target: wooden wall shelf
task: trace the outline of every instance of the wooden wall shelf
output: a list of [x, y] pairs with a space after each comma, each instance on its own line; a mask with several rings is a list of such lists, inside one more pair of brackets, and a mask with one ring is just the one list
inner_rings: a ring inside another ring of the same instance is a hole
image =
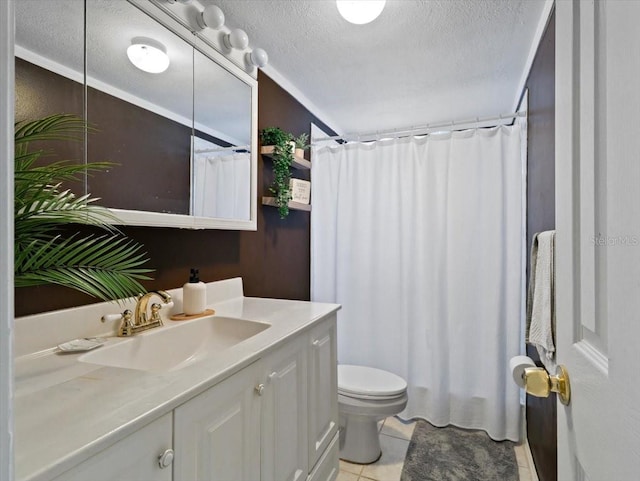
[[[299, 210], [311, 212], [311, 204], [304, 204], [297, 202], [290, 201], [288, 204], [290, 210]], [[277, 207], [276, 201], [275, 197], [268, 197], [264, 196], [266, 197], [262, 197], [262, 204], [268, 206]]]
[[[291, 167], [302, 170], [307, 170], [311, 169], [311, 162], [301, 157], [294, 155], [293, 161]], [[267, 157], [272, 158], [273, 152], [273, 146], [263, 146], [260, 150], [261, 154]]]

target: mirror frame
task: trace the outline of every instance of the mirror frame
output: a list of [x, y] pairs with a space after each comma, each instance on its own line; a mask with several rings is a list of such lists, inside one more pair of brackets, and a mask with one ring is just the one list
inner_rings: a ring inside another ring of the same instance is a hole
[[169, 9], [172, 5], [161, 4], [153, 0], [126, 0], [175, 34], [250, 87], [251, 91], [251, 181], [250, 218], [247, 220], [201, 217], [183, 214], [172, 214], [111, 208], [108, 209], [118, 218], [117, 225], [160, 227], [171, 227], [193, 229], [257, 230], [257, 176], [258, 172], [257, 129], [258, 101], [258, 83], [255, 77], [245, 71], [217, 50], [214, 45], [206, 36], [196, 33], [189, 27], [188, 18]]

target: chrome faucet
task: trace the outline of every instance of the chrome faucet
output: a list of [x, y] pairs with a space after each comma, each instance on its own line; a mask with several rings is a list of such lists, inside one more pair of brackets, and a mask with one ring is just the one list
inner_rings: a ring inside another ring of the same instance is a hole
[[118, 331], [118, 337], [124, 337], [131, 336], [137, 333], [156, 327], [162, 326], [163, 322], [159, 313], [161, 306], [158, 302], [151, 305], [151, 314], [149, 317], [147, 314], [148, 305], [151, 298], [155, 295], [159, 296], [165, 304], [169, 304], [172, 300], [171, 296], [166, 292], [162, 290], [155, 290], [138, 296], [134, 314], [128, 309], [122, 313], [122, 321]]

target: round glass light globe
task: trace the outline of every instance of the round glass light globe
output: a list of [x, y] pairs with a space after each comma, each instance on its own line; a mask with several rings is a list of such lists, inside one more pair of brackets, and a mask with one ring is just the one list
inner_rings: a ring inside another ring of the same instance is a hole
[[342, 17], [351, 23], [360, 25], [369, 23], [378, 17], [384, 8], [386, 0], [336, 0], [338, 10]]
[[267, 65], [268, 61], [268, 55], [266, 51], [260, 48], [254, 48], [250, 54], [250, 60], [253, 65], [259, 68], [262, 68]]
[[132, 64], [141, 70], [150, 73], [163, 73], [169, 66], [170, 60], [163, 45], [150, 39], [134, 39], [131, 44], [127, 49], [127, 55]]
[[225, 38], [228, 47], [233, 48], [240, 50], [246, 49], [249, 43], [248, 35], [241, 29], [233, 29]]
[[198, 24], [203, 28], [208, 27], [214, 29], [218, 29], [224, 25], [225, 19], [224, 13], [220, 8], [215, 5], [207, 5], [197, 18], [198, 20]]

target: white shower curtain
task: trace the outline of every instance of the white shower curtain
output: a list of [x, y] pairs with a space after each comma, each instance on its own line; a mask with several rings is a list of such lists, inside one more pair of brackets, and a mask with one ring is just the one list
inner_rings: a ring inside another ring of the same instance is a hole
[[193, 164], [192, 203], [192, 215], [218, 218], [239, 219], [250, 219], [250, 177], [251, 169], [250, 152], [232, 153], [220, 153], [195, 154]]
[[519, 391], [508, 370], [508, 359], [520, 353], [523, 292], [522, 168], [526, 147], [526, 130], [522, 122], [515, 125], [377, 142], [369, 144], [356, 143], [315, 149], [313, 154], [312, 277], [312, 300], [342, 303], [338, 319], [339, 362], [377, 367], [396, 373], [408, 381], [409, 404], [401, 417], [426, 419], [436, 426], [453, 425], [484, 430], [494, 439], [520, 440], [520, 414]]

